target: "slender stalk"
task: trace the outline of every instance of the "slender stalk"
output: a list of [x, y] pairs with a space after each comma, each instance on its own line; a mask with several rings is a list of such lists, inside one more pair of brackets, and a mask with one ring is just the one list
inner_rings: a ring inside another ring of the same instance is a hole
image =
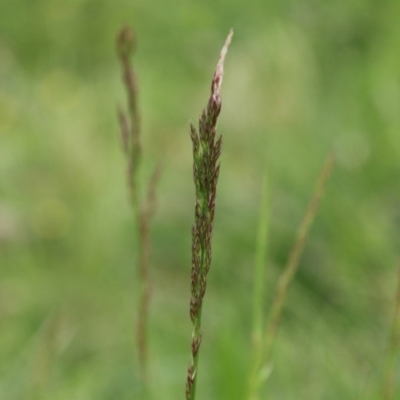
[[253, 288], [253, 319], [252, 340], [254, 353], [257, 353], [260, 346], [262, 333], [264, 304], [265, 286], [266, 259], [267, 257], [267, 246], [270, 211], [270, 203], [269, 199], [267, 175], [265, 172], [262, 190], [262, 194], [260, 212], [260, 219], [258, 231], [254, 277]]
[[383, 384], [383, 389], [382, 400], [389, 400], [393, 398], [395, 377], [395, 372], [396, 362], [398, 358], [399, 353], [400, 341], [400, 262], [398, 268], [397, 284], [397, 288], [392, 326], [391, 334], [389, 342], [384, 379]]
[[141, 189], [138, 183], [142, 152], [140, 139], [141, 129], [140, 117], [137, 98], [138, 89], [136, 76], [132, 67], [130, 60], [135, 48], [135, 38], [131, 28], [123, 27], [118, 35], [117, 40], [117, 50], [122, 69], [122, 77], [126, 88], [128, 103], [128, 115], [119, 108], [118, 113], [121, 131], [121, 139], [124, 152], [127, 159], [127, 178], [130, 195], [130, 199], [135, 216], [139, 258], [138, 263], [139, 291], [137, 317], [136, 336], [140, 371], [143, 393], [143, 397], [147, 397], [148, 391], [148, 322], [150, 295], [150, 280], [149, 276], [150, 248], [149, 225], [155, 211], [155, 190], [160, 174], [160, 166], [156, 168], [150, 180], [145, 197], [141, 199]]
[[262, 348], [250, 374], [249, 389], [248, 400], [257, 400], [260, 398], [259, 393], [261, 386], [265, 382], [270, 361], [271, 351], [277, 332], [284, 304], [286, 299], [289, 286], [298, 268], [299, 260], [308, 237], [311, 226], [314, 220], [328, 180], [332, 172], [334, 161], [334, 157], [332, 152], [328, 157], [317, 181], [315, 190], [297, 234], [295, 242], [290, 253], [288, 262], [279, 279], [277, 290], [272, 304], [269, 319], [265, 331]]
[[262, 345], [263, 318], [264, 314], [265, 292], [266, 261], [267, 257], [267, 245], [269, 225], [270, 209], [270, 202], [268, 188], [267, 174], [265, 171], [262, 191], [260, 213], [260, 218], [257, 241], [256, 255], [254, 271], [253, 292], [253, 323], [251, 339], [252, 350], [250, 371], [256, 371], [259, 363], [259, 357]]
[[28, 392], [25, 398], [29, 400], [36, 400], [43, 399], [46, 395], [48, 393], [54, 367], [56, 363], [59, 349], [59, 336], [62, 329], [65, 316], [62, 310], [58, 310], [50, 313], [43, 322], [35, 338], [35, 350], [30, 364], [29, 373], [30, 378], [27, 386]]
[[198, 373], [199, 351], [202, 338], [201, 326], [202, 306], [207, 284], [206, 277], [211, 265], [212, 251], [212, 239], [217, 185], [220, 167], [218, 160], [221, 152], [222, 136], [216, 137], [216, 130], [217, 120], [221, 110], [221, 103], [220, 92], [223, 76], [223, 63], [233, 34], [232, 30], [228, 36], [221, 52], [211, 86], [211, 94], [206, 108], [200, 117], [198, 132], [192, 124], [190, 134], [193, 147], [193, 172], [196, 196], [195, 211], [195, 223], [192, 229], [192, 251], [191, 284], [190, 316], [193, 327], [191, 346], [191, 359], [188, 369], [186, 387], [186, 400], [195, 400]]

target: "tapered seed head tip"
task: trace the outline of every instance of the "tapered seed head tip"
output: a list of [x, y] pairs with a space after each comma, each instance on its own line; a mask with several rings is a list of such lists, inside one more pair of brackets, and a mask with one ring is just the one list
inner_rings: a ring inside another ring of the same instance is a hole
[[231, 29], [227, 37], [224, 45], [221, 51], [220, 55], [215, 72], [213, 81], [212, 90], [213, 94], [215, 97], [219, 97], [220, 93], [220, 88], [221, 88], [224, 70], [224, 61], [230, 44], [232, 39], [233, 33], [233, 29]]

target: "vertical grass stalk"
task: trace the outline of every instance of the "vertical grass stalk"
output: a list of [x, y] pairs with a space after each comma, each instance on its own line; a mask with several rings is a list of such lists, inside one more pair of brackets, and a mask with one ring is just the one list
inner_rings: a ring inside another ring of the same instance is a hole
[[255, 259], [255, 263], [253, 289], [253, 321], [252, 338], [253, 350], [258, 353], [258, 349], [260, 345], [262, 333], [265, 296], [265, 274], [266, 270], [267, 246], [270, 211], [270, 200], [269, 198], [267, 173], [265, 173], [263, 182], [262, 191], [259, 226], [258, 230], [257, 245]]
[[385, 372], [384, 376], [383, 387], [383, 391], [382, 400], [389, 400], [393, 398], [395, 377], [396, 362], [398, 358], [399, 353], [400, 341], [400, 263], [398, 267], [397, 286], [397, 290], [395, 299], [393, 320], [387, 355]]
[[193, 147], [193, 174], [195, 186], [195, 223], [192, 229], [192, 251], [191, 284], [190, 316], [193, 327], [191, 346], [191, 359], [188, 369], [186, 385], [186, 400], [195, 400], [198, 371], [199, 350], [202, 338], [201, 322], [203, 299], [206, 291], [207, 275], [210, 268], [212, 255], [212, 239], [217, 185], [220, 167], [218, 160], [221, 152], [222, 136], [216, 137], [216, 130], [217, 120], [221, 110], [221, 103], [220, 92], [223, 76], [223, 64], [233, 34], [231, 30], [224, 45], [212, 80], [210, 97], [206, 108], [200, 117], [198, 130], [191, 124], [191, 131], [190, 135]]
[[259, 361], [259, 355], [261, 350], [264, 319], [265, 289], [267, 247], [270, 213], [270, 207], [269, 188], [266, 167], [265, 170], [261, 198], [260, 217], [258, 231], [256, 252], [255, 257], [253, 288], [253, 324], [251, 338], [251, 365], [250, 372], [257, 368]]
[[296, 239], [289, 256], [288, 262], [281, 275], [278, 282], [277, 291], [273, 300], [262, 343], [261, 349], [250, 373], [248, 400], [258, 400], [260, 397], [259, 392], [268, 375], [272, 347], [277, 333], [282, 312], [290, 284], [298, 268], [300, 258], [309, 234], [310, 229], [318, 210], [319, 205], [325, 190], [326, 184], [331, 174], [334, 163], [334, 157], [332, 152], [328, 157], [317, 181], [316, 187], [301, 224], [297, 233]]
[[147, 192], [142, 200], [142, 193], [139, 183], [139, 173], [142, 153], [140, 137], [141, 130], [140, 117], [138, 109], [137, 93], [138, 93], [136, 76], [132, 67], [130, 60], [135, 48], [135, 38], [131, 28], [123, 27], [117, 37], [117, 51], [122, 69], [122, 77], [126, 90], [128, 102], [128, 115], [119, 107], [118, 114], [121, 132], [121, 139], [123, 150], [127, 160], [127, 178], [131, 204], [135, 216], [139, 258], [138, 263], [139, 293], [136, 326], [136, 336], [140, 373], [144, 398], [148, 390], [148, 320], [150, 296], [150, 285], [149, 272], [150, 250], [149, 225], [155, 211], [155, 191], [161, 168], [156, 168], [148, 184]]

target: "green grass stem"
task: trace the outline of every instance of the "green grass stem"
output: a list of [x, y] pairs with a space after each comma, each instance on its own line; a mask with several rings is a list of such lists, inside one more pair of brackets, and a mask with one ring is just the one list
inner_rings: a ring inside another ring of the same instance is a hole
[[268, 175], [265, 171], [263, 182], [261, 199], [259, 227], [258, 228], [257, 243], [255, 257], [253, 289], [253, 324], [251, 337], [252, 353], [251, 363], [252, 367], [249, 371], [253, 371], [257, 369], [259, 354], [261, 349], [262, 333], [264, 321], [263, 316], [264, 316], [266, 272], [268, 240], [268, 235], [270, 219], [270, 201]]
[[398, 359], [399, 354], [400, 340], [400, 265], [399, 263], [397, 274], [397, 290], [394, 305], [394, 310], [392, 326], [387, 355], [386, 362], [383, 384], [383, 389], [382, 400], [390, 400], [393, 398], [395, 383], [395, 377], [396, 363]]
[[270, 314], [263, 337], [261, 348], [250, 375], [248, 400], [256, 400], [260, 399], [260, 390], [267, 378], [270, 367], [272, 346], [276, 337], [283, 309], [290, 284], [299, 266], [299, 261], [310, 231], [311, 226], [316, 216], [320, 202], [324, 193], [327, 182], [331, 174], [334, 163], [334, 157], [332, 152], [328, 157], [318, 178], [314, 192], [296, 236], [296, 239], [289, 256], [288, 262], [279, 279], [275, 296], [271, 308]]
[[253, 288], [253, 328], [252, 332], [253, 340], [253, 344], [257, 348], [259, 345], [261, 338], [263, 324], [265, 289], [266, 263], [267, 255], [269, 223], [270, 215], [270, 205], [269, 188], [267, 175], [265, 172], [262, 188], [262, 192], [260, 212], [260, 220], [258, 229], [257, 244], [255, 258], [255, 263]]

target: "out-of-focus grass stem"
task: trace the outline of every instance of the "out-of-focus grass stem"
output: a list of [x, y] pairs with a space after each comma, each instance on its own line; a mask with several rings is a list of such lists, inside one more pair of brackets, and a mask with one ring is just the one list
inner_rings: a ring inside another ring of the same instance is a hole
[[288, 262], [279, 279], [275, 296], [273, 300], [269, 317], [264, 333], [260, 351], [250, 375], [248, 400], [258, 400], [260, 396], [259, 392], [268, 375], [268, 370], [271, 359], [271, 354], [272, 346], [276, 337], [283, 308], [287, 295], [290, 284], [298, 268], [299, 260], [308, 237], [311, 226], [317, 213], [320, 202], [324, 193], [326, 184], [331, 174], [334, 163], [334, 156], [332, 152], [328, 157], [318, 178], [314, 192], [296, 236], [296, 239], [289, 256]]
[[[259, 225], [258, 231], [253, 280], [253, 323], [251, 337], [251, 362], [250, 373], [258, 373], [258, 366], [260, 362], [260, 356], [262, 341], [263, 326], [264, 322], [266, 274], [266, 265], [268, 241], [268, 235], [270, 215], [270, 206], [269, 185], [268, 176], [265, 168], [262, 188]], [[250, 383], [257, 377], [249, 376]]]
[[149, 182], [144, 199], [139, 183], [139, 176], [142, 154], [140, 137], [141, 131], [140, 114], [138, 108], [138, 92], [136, 76], [130, 60], [135, 48], [135, 36], [130, 28], [124, 26], [119, 33], [117, 39], [117, 50], [122, 69], [122, 78], [126, 89], [128, 104], [128, 115], [119, 107], [118, 114], [120, 124], [122, 148], [127, 159], [127, 178], [133, 212], [135, 216], [138, 254], [138, 270], [139, 290], [136, 326], [136, 338], [143, 397], [148, 397], [149, 388], [148, 365], [148, 328], [150, 293], [149, 265], [150, 261], [150, 240], [149, 231], [150, 221], [154, 214], [156, 197], [155, 190], [160, 174], [160, 166], [156, 168]]
[[253, 321], [252, 338], [254, 348], [259, 348], [262, 333], [265, 298], [265, 287], [266, 265], [268, 242], [267, 244], [269, 227], [270, 209], [269, 189], [267, 173], [265, 173], [262, 187], [262, 191], [260, 213], [260, 217], [258, 231], [257, 244], [255, 258], [255, 263], [253, 289]]
[[394, 310], [392, 326], [387, 355], [385, 371], [383, 385], [383, 391], [382, 400], [389, 400], [393, 398], [394, 389], [395, 385], [395, 372], [396, 362], [398, 358], [399, 353], [400, 341], [400, 262], [398, 266], [397, 277], [397, 289], [394, 306]]

